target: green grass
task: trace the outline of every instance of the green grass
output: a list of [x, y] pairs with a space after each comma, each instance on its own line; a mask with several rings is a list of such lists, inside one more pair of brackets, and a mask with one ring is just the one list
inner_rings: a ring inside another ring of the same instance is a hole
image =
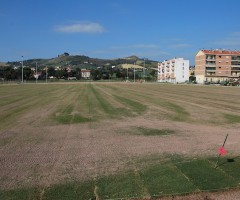
[[82, 183], [71, 183], [53, 186], [49, 188], [47, 188], [44, 194], [43, 199], [44, 200], [57, 200], [62, 199], [60, 200], [82, 199], [86, 199], [86, 200], [90, 199], [94, 197], [94, 185], [93, 181], [86, 181]]
[[229, 123], [240, 123], [240, 116], [239, 115], [225, 114], [224, 113], [224, 117], [228, 124]]
[[34, 188], [31, 188], [27, 189], [20, 189], [10, 190], [6, 191], [0, 190], [0, 199], [3, 200], [32, 200], [39, 199], [40, 195], [40, 189]]
[[91, 84], [90, 89], [94, 95], [98, 103], [100, 108], [102, 109], [104, 114], [111, 118], [117, 118], [123, 116], [127, 116], [129, 112], [126, 108], [119, 108], [111, 104], [106, 98], [107, 98], [105, 94], [100, 92], [99, 90], [94, 87], [97, 87], [92, 85]]
[[97, 182], [98, 192], [97, 192], [101, 200], [102, 199], [112, 199], [125, 197], [124, 198], [136, 197], [140, 197], [144, 196], [144, 190], [143, 190], [141, 181], [140, 177], [135, 174], [133, 171], [122, 174], [114, 175], [100, 178]]
[[189, 178], [189, 180], [201, 190], [215, 190], [225, 188], [237, 187], [239, 185], [238, 184], [237, 180], [232, 178], [232, 176], [231, 176], [224, 171], [219, 168], [215, 169], [214, 167], [214, 163], [210, 163], [208, 160], [204, 159], [199, 159], [194, 161], [184, 162], [176, 164], [176, 165], [182, 172], [184, 174]]
[[[228, 174], [228, 175], [232, 177], [240, 184], [240, 175], [239, 171], [240, 167], [240, 156], [233, 157], [229, 157], [227, 156], [225, 157], [220, 157], [218, 164], [218, 168], [222, 170]], [[217, 159], [218, 158], [210, 158], [209, 160], [214, 163], [216, 163]]]
[[62, 124], [67, 124], [82, 123], [92, 121], [90, 120], [92, 119], [81, 116], [77, 113], [72, 112], [74, 111], [74, 110], [72, 105], [69, 105], [64, 108], [62, 108], [55, 113], [54, 112], [53, 118], [58, 122]]
[[136, 198], [172, 195], [179, 195], [199, 192], [202, 191], [216, 191], [229, 188], [238, 188], [240, 179], [239, 171], [240, 163], [240, 159], [236, 158], [235, 157], [234, 162], [226, 162], [228, 158], [222, 158], [217, 169], [214, 168], [214, 158], [204, 159], [205, 158], [191, 159], [185, 159], [178, 156], [177, 159], [170, 160], [152, 165], [141, 167], [132, 171], [123, 172], [113, 175], [99, 177], [95, 180], [82, 182], [75, 182], [58, 185], [54, 185], [45, 189], [43, 194], [42, 188], [19, 189], [13, 190], [0, 190], [0, 199], [8, 200], [39, 199], [41, 195], [43, 200], [65, 200], [90, 199], [96, 196], [101, 200], [105, 199]]
[[152, 196], [171, 194], [180, 193], [192, 192], [196, 190], [197, 188], [182, 175], [174, 166], [174, 165], [169, 164], [165, 164], [165, 165], [160, 164], [145, 169], [141, 171], [141, 177], [146, 187], [151, 195]]
[[137, 127], [137, 133], [136, 133], [137, 135], [152, 136], [163, 136], [175, 134], [175, 131], [174, 130], [166, 129], [157, 129], [142, 127]]
[[182, 107], [174, 103], [170, 102], [165, 102], [166, 107], [171, 110], [175, 112], [175, 116], [174, 114], [171, 118], [176, 121], [186, 121], [189, 116], [189, 113]]
[[127, 134], [131, 135], [148, 136], [166, 136], [175, 134], [177, 133], [173, 130], [169, 129], [158, 129], [143, 127], [132, 127], [134, 128], [125, 129], [121, 129], [117, 130], [117, 133], [125, 135]]
[[121, 97], [123, 96], [114, 95], [115, 98], [124, 104], [128, 107], [134, 112], [138, 114], [142, 114], [143, 113], [147, 110], [147, 106], [137, 101], [135, 101], [129, 98]]

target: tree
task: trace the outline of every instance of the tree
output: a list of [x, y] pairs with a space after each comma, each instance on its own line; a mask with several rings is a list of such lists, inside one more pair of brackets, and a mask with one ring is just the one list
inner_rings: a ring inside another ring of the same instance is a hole
[[56, 75], [56, 71], [54, 67], [49, 67], [48, 70], [48, 76], [52, 76], [55, 77]]

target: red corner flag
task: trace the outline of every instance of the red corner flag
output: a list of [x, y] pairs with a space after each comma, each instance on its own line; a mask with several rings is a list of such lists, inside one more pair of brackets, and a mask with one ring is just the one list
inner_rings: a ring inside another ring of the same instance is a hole
[[227, 152], [224, 147], [220, 147], [218, 150], [219, 154], [222, 156], [224, 156]]

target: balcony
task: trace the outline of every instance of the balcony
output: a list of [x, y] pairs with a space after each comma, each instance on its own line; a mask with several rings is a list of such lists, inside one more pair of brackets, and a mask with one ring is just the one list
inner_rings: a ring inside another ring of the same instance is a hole
[[235, 77], [239, 77], [240, 75], [240, 71], [239, 73], [235, 72], [230, 74], [232, 75], [230, 76]]
[[240, 56], [232, 56], [232, 61], [240, 61]]
[[211, 61], [213, 62], [207, 61], [206, 63], [206, 67], [215, 67], [216, 66], [216, 62]]
[[216, 71], [216, 67], [206, 67], [206, 71]]
[[208, 61], [215, 61], [216, 59], [216, 57], [214, 56], [207, 56], [206, 59]]
[[231, 68], [232, 73], [234, 71], [238, 71], [236, 72], [240, 71], [240, 67], [236, 68]]
[[215, 76], [215, 72], [208, 72], [207, 71], [206, 76]]

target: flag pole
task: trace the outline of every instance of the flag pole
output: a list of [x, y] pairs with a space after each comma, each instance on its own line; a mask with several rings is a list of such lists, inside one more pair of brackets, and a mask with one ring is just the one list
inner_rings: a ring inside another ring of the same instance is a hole
[[[221, 153], [219, 153], [218, 158], [215, 165], [215, 169], [218, 167], [219, 157], [220, 159]], [[228, 133], [226, 136], [223, 144], [222, 147], [223, 148], [225, 144], [228, 137]]]

